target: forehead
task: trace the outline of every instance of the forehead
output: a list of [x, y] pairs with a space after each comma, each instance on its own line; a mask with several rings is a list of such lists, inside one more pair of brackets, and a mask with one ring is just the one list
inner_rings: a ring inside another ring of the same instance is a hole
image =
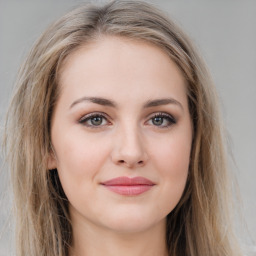
[[77, 93], [77, 95], [82, 93], [89, 94], [98, 93], [100, 97], [114, 96], [113, 92], [117, 92], [120, 96], [123, 91], [123, 96], [131, 94], [135, 95], [148, 93], [148, 97], [161, 97], [173, 90], [184, 96], [186, 89], [186, 83], [181, 71], [164, 50], [150, 43], [142, 41], [119, 37], [101, 37], [99, 40], [83, 45], [70, 54], [66, 59], [61, 68], [60, 72], [59, 83], [61, 90], [73, 94]]

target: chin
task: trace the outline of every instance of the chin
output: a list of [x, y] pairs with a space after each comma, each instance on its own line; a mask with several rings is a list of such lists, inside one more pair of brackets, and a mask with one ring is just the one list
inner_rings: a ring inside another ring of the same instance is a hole
[[136, 233], [143, 232], [153, 227], [158, 225], [162, 225], [166, 223], [166, 218], [161, 219], [154, 216], [149, 216], [148, 214], [138, 213], [134, 213], [126, 212], [128, 213], [117, 216], [112, 216], [108, 218], [107, 217], [105, 218], [104, 225], [108, 228], [116, 232], [129, 234], [130, 233]]

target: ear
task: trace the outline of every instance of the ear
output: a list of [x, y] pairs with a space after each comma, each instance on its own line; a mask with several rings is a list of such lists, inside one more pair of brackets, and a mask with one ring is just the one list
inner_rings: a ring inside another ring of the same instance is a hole
[[56, 157], [52, 151], [51, 154], [50, 152], [47, 160], [47, 166], [48, 170], [52, 170], [57, 168], [57, 164]]

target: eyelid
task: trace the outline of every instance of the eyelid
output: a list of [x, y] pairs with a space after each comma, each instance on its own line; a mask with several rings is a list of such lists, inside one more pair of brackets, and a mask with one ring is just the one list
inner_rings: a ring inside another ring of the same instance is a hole
[[163, 126], [152, 125], [155, 126], [157, 128], [168, 128], [173, 125], [177, 123], [177, 119], [171, 114], [164, 112], [155, 112], [157, 113], [152, 113], [147, 119], [146, 123], [153, 119], [153, 118], [157, 117], [161, 117], [169, 119], [168, 121], [171, 122], [167, 125]]
[[[85, 114], [81, 116], [78, 120], [78, 123], [90, 128], [102, 128], [106, 126], [111, 124], [111, 118], [106, 113], [102, 112], [90, 112], [92, 113]], [[168, 128], [173, 125], [176, 124], [177, 120], [176, 119], [172, 114], [164, 112], [156, 112], [151, 114], [147, 117], [147, 118], [145, 122], [146, 125], [150, 125], [155, 127], [158, 128]], [[95, 125], [91, 124], [87, 124], [85, 123], [94, 117], [102, 117], [108, 123], [106, 124]], [[151, 122], [153, 118], [157, 118], [155, 117], [162, 117], [166, 121], [167, 119], [168, 124], [164, 125], [159, 125], [149, 124], [150, 120]]]
[[94, 128], [100, 128], [104, 126], [106, 125], [93, 126], [95, 125], [86, 125], [85, 122], [91, 118], [95, 117], [95, 116], [104, 118], [108, 123], [108, 124], [112, 122], [108, 121], [111, 119], [106, 113], [100, 112], [92, 112], [81, 116], [78, 120], [78, 124], [79, 123], [87, 127]]
[[147, 119], [150, 119], [154, 117], [159, 116], [169, 117], [175, 121], [176, 121], [176, 117], [175, 119], [174, 116], [171, 114], [166, 112], [160, 111], [159, 112], [155, 112], [149, 115]]

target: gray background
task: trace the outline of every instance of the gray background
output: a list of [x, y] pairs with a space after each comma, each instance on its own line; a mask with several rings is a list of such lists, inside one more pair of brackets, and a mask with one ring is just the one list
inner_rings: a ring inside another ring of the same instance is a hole
[[[168, 12], [171, 16], [190, 36], [195, 42], [207, 62], [220, 95], [225, 122], [231, 137], [232, 150], [236, 163], [233, 167], [239, 182], [242, 200], [241, 206], [252, 240], [246, 239], [246, 244], [255, 244], [256, 236], [256, 203], [255, 199], [256, 193], [256, 187], [255, 183], [256, 177], [256, 107], [256, 0], [218, 0], [214, 1], [206, 0], [161, 0], [159, 1], [151, 1], [162, 9]], [[3, 123], [3, 118], [11, 93], [18, 67], [33, 43], [38, 36], [51, 22], [82, 1], [68, 0], [15, 0], [0, 0], [0, 123], [2, 129]], [[0, 177], [0, 189], [1, 193], [0, 202], [0, 256], [11, 255], [12, 240], [11, 235], [12, 225], [7, 223], [10, 208], [9, 192], [7, 188], [6, 169], [2, 168], [2, 173]]]

